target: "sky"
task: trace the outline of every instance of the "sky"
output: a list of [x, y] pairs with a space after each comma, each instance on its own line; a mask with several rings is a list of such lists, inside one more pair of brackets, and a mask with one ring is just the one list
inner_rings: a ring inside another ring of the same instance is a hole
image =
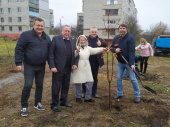
[[[137, 16], [138, 22], [142, 29], [145, 30], [149, 29], [152, 26], [160, 22], [160, 21], [167, 25], [170, 29], [170, 0], [134, 0], [134, 2], [138, 12]], [[62, 25], [68, 25], [73, 26], [77, 24], [77, 13], [82, 12], [82, 0], [49, 0], [49, 5], [51, 10], [52, 8], [54, 12], [54, 24], [55, 26], [60, 24], [60, 19]]]

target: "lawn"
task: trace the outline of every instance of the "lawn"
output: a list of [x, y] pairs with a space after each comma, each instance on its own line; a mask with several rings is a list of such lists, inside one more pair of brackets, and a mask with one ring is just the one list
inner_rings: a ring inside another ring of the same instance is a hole
[[5, 75], [10, 71], [15, 69], [14, 58], [14, 52], [16, 44], [16, 41], [12, 41], [12, 40], [6, 37], [7, 38], [1, 37], [0, 38], [0, 69], [1, 75], [0, 73], [0, 78]]

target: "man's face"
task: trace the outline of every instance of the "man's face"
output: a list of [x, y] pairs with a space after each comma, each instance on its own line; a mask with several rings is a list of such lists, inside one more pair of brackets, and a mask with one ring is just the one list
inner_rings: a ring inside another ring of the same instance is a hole
[[44, 30], [44, 22], [43, 21], [39, 22], [40, 21], [35, 21], [35, 23], [33, 25], [34, 31], [39, 35], [41, 35]]
[[98, 33], [97, 30], [98, 29], [91, 29], [89, 33], [91, 38], [96, 38]]
[[67, 26], [66, 26], [62, 29], [61, 33], [64, 38], [67, 39], [70, 37], [71, 32], [71, 28]]
[[124, 36], [127, 32], [127, 31], [126, 27], [124, 27], [120, 26], [119, 31], [120, 35]]

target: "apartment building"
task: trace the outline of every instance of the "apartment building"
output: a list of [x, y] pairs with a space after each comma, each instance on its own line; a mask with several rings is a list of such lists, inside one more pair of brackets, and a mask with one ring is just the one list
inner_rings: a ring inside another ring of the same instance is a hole
[[49, 31], [49, 28], [53, 26], [51, 22], [54, 21], [52, 10], [49, 9], [49, 0], [0, 0], [0, 35], [4, 35], [6, 36], [11, 35], [9, 36], [14, 36], [18, 37], [22, 32], [29, 30], [33, 28], [33, 22], [36, 17], [42, 18], [45, 22], [45, 31], [48, 35]]
[[[89, 31], [91, 27], [97, 27], [98, 29], [98, 33], [99, 37], [106, 39], [113, 39], [114, 36], [118, 34], [118, 29], [119, 25], [127, 20], [128, 16], [135, 16], [133, 17], [137, 18], [137, 10], [135, 7], [134, 1], [132, 0], [82, 0], [83, 4], [83, 12], [77, 14], [77, 20], [78, 30], [80, 31], [82, 30], [84, 34], [88, 36], [89, 35]], [[109, 30], [109, 36], [108, 33], [108, 28]]]

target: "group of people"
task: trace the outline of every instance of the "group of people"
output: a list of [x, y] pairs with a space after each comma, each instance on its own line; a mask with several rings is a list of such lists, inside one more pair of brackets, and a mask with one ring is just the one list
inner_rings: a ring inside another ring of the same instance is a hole
[[[78, 38], [76, 43], [70, 38], [71, 32], [70, 26], [66, 25], [62, 28], [61, 35], [53, 37], [52, 42], [48, 35], [44, 31], [44, 27], [45, 23], [43, 19], [38, 18], [34, 20], [33, 29], [22, 33], [17, 43], [15, 50], [15, 59], [16, 67], [18, 71], [22, 71], [24, 68], [24, 86], [22, 90], [21, 101], [21, 116], [28, 116], [28, 101], [33, 83], [35, 77], [35, 82], [36, 86], [35, 91], [35, 97], [34, 108], [41, 110], [45, 110], [41, 103], [43, 88], [43, 81], [44, 79], [46, 62], [48, 62], [50, 70], [52, 71], [52, 98], [51, 109], [56, 112], [60, 112], [61, 110], [57, 105], [69, 107], [73, 106], [67, 102], [68, 98], [68, 94], [70, 82], [74, 84], [76, 100], [76, 102], [81, 103], [83, 102], [81, 98], [84, 98], [84, 102], [96, 102], [90, 97], [92, 96], [98, 98], [99, 96], [97, 92], [98, 74], [99, 67], [103, 67], [104, 63], [102, 51], [108, 51], [106, 42], [102, 39], [98, 37], [98, 31], [96, 27], [92, 27], [89, 32], [89, 36], [81, 35]], [[127, 25], [122, 23], [119, 27], [119, 31], [120, 35], [116, 36], [113, 40], [110, 50], [118, 55], [117, 60], [118, 60], [117, 69], [117, 96], [114, 97], [114, 99], [119, 99], [123, 97], [123, 86], [122, 79], [124, 70], [127, 69], [130, 78], [134, 89], [136, 98], [135, 102], [140, 102], [140, 92], [138, 83], [136, 79], [135, 75], [132, 70], [134, 69], [135, 45], [135, 39], [133, 35], [127, 33]], [[127, 60], [131, 66], [131, 68], [129, 68], [125, 61], [121, 58], [120, 54], [122, 54]], [[141, 46], [136, 47], [136, 50], [143, 48], [141, 43]], [[149, 58], [144, 58], [145, 62]], [[145, 57], [149, 57], [145, 53]], [[81, 93], [81, 86], [82, 88], [82, 96]], [[143, 70], [146, 72], [146, 69]]]

